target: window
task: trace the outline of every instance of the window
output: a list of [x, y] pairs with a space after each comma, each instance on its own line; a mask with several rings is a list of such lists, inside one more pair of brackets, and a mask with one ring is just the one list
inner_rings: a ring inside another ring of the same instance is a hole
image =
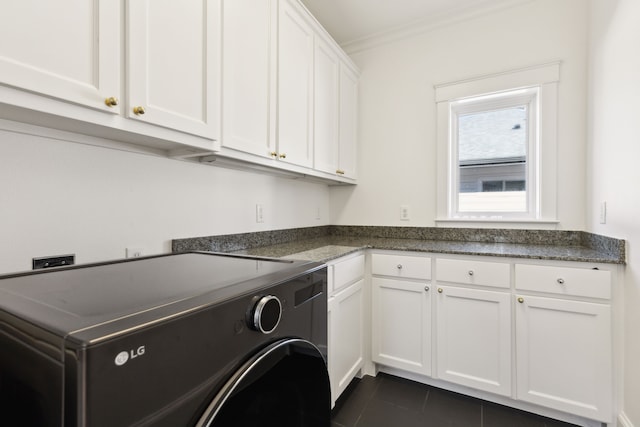
[[[555, 221], [555, 187], [556, 183], [555, 162], [555, 138], [557, 91], [559, 76], [559, 63], [442, 85], [436, 86], [438, 120], [438, 221]], [[544, 177], [540, 172], [544, 164]]]
[[537, 115], [537, 87], [483, 96], [465, 98], [450, 103], [451, 132], [450, 134], [452, 183], [451, 188], [451, 210], [454, 215], [460, 216], [480, 213], [493, 216], [508, 214], [527, 214], [534, 205], [537, 186], [535, 159], [537, 143], [536, 121]]

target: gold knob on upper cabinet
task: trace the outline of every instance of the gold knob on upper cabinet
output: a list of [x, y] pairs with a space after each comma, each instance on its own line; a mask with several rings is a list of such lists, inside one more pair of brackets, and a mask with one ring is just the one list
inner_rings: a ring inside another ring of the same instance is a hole
[[110, 107], [117, 106], [119, 102], [117, 98], [115, 97], [110, 97], [105, 99], [105, 104]]
[[273, 151], [272, 150], [269, 154], [270, 156], [275, 158], [276, 156], [277, 158], [277, 152]]
[[145, 108], [142, 106], [137, 106], [133, 108], [133, 113], [137, 115], [141, 115], [145, 114]]
[[283, 159], [286, 158], [286, 154], [285, 153], [281, 153], [280, 155], [279, 153], [279, 158]]
[[519, 303], [524, 303], [524, 298], [520, 297], [518, 297], [517, 300]]
[[336, 174], [342, 175], [346, 174], [345, 173], [343, 170], [339, 169], [336, 171]]
[[442, 288], [438, 288], [438, 293], [443, 293], [443, 289]]

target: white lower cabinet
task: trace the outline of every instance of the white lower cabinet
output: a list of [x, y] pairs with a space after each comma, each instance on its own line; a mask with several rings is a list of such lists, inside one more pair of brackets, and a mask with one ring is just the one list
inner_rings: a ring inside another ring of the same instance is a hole
[[411, 378], [422, 375], [425, 382], [438, 381], [437, 385], [459, 391], [458, 385], [474, 389], [477, 396], [507, 404], [510, 398], [519, 408], [583, 425], [614, 422], [616, 404], [614, 392], [620, 379], [614, 366], [616, 348], [613, 341], [614, 317], [614, 285], [617, 280], [617, 267], [548, 261], [536, 264], [513, 260], [496, 260], [477, 256], [433, 256], [434, 260], [420, 253], [383, 251], [371, 253], [372, 361], [382, 368], [388, 367], [403, 371]]
[[[612, 284], [611, 271], [553, 265], [533, 265], [515, 264], [516, 281], [515, 318], [517, 379], [517, 399], [533, 403], [604, 422], [612, 422], [613, 386], [611, 288]], [[542, 291], [545, 295], [531, 295], [536, 291]]]
[[372, 283], [373, 310], [372, 359], [376, 363], [417, 373], [427, 375], [431, 375], [431, 297], [429, 286], [423, 283], [403, 281], [391, 279], [373, 278]]
[[436, 297], [436, 355], [437, 377], [450, 382], [506, 396], [511, 395], [511, 320], [510, 293], [444, 286], [438, 286]]
[[517, 296], [516, 309], [517, 399], [601, 421], [610, 422], [612, 401], [611, 312], [609, 305], [596, 303], [532, 296]]
[[386, 277], [372, 277], [372, 359], [375, 363], [424, 375], [431, 375], [431, 291], [430, 287], [431, 259], [423, 256], [398, 255], [394, 254], [372, 254], [372, 271], [374, 275], [385, 275]]
[[329, 277], [328, 322], [328, 366], [331, 388], [332, 406], [349, 384], [362, 368], [364, 363], [364, 254], [359, 254], [355, 256], [348, 256], [329, 263], [328, 270]]
[[364, 362], [363, 339], [363, 288], [364, 280], [362, 279], [330, 298], [328, 307], [329, 313], [330, 340], [329, 353], [329, 366], [332, 396], [332, 403], [338, 398], [361, 369]]

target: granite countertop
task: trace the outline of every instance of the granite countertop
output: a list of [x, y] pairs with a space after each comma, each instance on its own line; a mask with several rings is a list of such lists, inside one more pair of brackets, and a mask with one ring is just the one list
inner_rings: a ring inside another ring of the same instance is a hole
[[311, 239], [234, 251], [236, 253], [257, 256], [307, 260], [325, 262], [365, 249], [397, 250], [449, 254], [470, 255], [569, 261], [607, 263], [619, 263], [619, 259], [594, 249], [577, 246], [540, 245], [505, 243], [469, 242], [449, 241], [431, 241], [408, 239], [378, 238], [359, 238], [330, 236], [321, 238]]
[[315, 227], [176, 239], [172, 241], [172, 252], [195, 251], [207, 251], [233, 253], [265, 257], [298, 259], [325, 262], [364, 249], [399, 250], [434, 253], [518, 258], [620, 264], [625, 264], [626, 257], [624, 240], [603, 236], [581, 231], [542, 230], [475, 229], [420, 227], [347, 226], [321, 226]]

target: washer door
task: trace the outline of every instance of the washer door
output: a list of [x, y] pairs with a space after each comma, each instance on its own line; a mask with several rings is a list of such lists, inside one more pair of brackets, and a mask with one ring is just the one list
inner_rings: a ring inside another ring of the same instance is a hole
[[241, 426], [264, 427], [270, 426], [289, 427], [328, 427], [330, 422], [330, 389], [328, 373], [324, 359], [318, 349], [308, 341], [300, 339], [286, 339], [271, 344], [249, 360], [235, 373], [214, 398], [195, 427], [234, 427]]

